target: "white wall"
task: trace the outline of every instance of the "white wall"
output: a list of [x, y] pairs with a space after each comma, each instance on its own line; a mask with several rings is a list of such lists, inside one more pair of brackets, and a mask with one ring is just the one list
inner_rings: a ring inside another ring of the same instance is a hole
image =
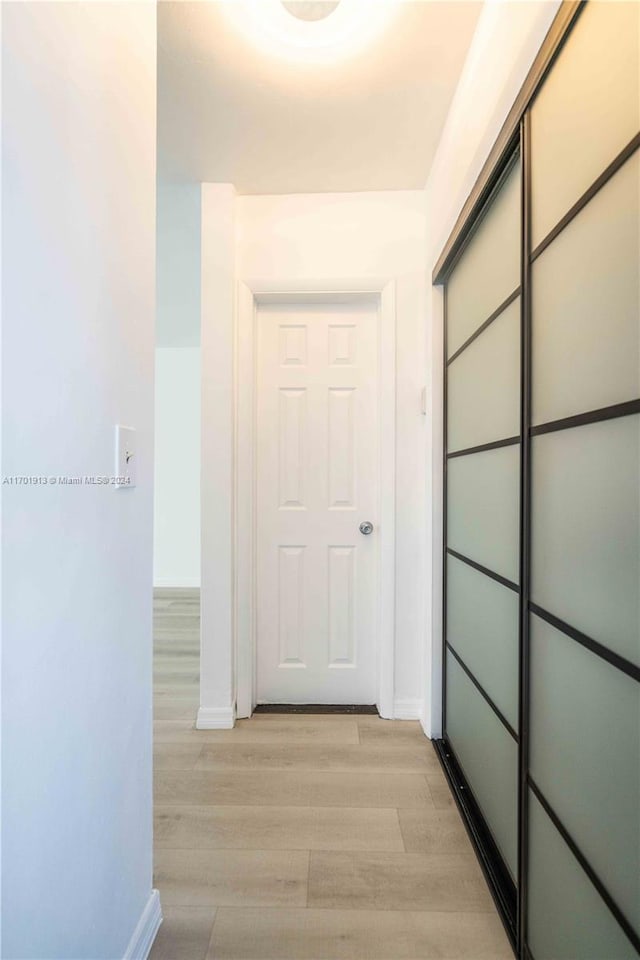
[[201, 428], [201, 595], [200, 704], [197, 720], [198, 728], [232, 727], [235, 720], [234, 575], [234, 318], [235, 260], [235, 190], [231, 184], [202, 184], [202, 230], [201, 349], [202, 353]]
[[154, 509], [154, 587], [200, 587], [200, 442], [201, 404], [200, 347], [165, 347], [156, 349], [155, 412], [155, 486]]
[[[487, 3], [484, 7], [426, 185], [425, 202], [427, 225], [426, 263], [429, 279], [442, 249], [493, 145], [559, 6], [559, 0], [536, 0], [532, 2]], [[423, 723], [428, 736], [440, 736], [441, 729], [442, 552], [442, 318], [442, 289], [433, 287], [427, 299], [426, 328], [426, 347], [428, 378], [428, 405], [433, 414], [427, 426], [427, 474], [426, 501], [431, 505], [427, 520], [427, 542], [429, 546], [429, 574], [425, 581], [427, 595], [426, 672], [424, 687], [426, 691]]]
[[85, 3], [3, 3], [3, 370], [3, 468], [5, 475], [56, 477], [114, 475], [114, 424], [120, 422], [137, 428], [138, 488], [118, 490], [103, 486], [3, 486], [3, 779], [3, 957], [57, 960], [111, 960], [124, 957], [139, 922], [153, 923], [151, 786], [152, 562], [156, 31], [154, 3]]
[[422, 191], [401, 191], [397, 192], [239, 197], [236, 202], [236, 274], [240, 279], [283, 280], [327, 280], [379, 278], [396, 279], [397, 326], [397, 503], [396, 526], [397, 549], [395, 709], [397, 716], [417, 716], [422, 704], [425, 557], [424, 553], [425, 419], [421, 412], [421, 391], [424, 384], [424, 342], [423, 329], [425, 285], [424, 260], [425, 236], [424, 198]]

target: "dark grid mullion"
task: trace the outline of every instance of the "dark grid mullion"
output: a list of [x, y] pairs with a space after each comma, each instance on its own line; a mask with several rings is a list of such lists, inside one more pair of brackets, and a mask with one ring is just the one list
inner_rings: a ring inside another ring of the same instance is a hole
[[508, 579], [451, 548], [446, 547], [446, 553], [450, 555], [500, 584], [513, 591], [519, 594], [519, 585]]
[[530, 435], [534, 437], [563, 430], [624, 417], [640, 413], [640, 398], [593, 410], [530, 427]]
[[520, 287], [518, 286], [493, 312], [462, 344], [447, 360], [445, 352], [445, 367], [449, 365], [495, 321], [517, 298], [520, 294]]
[[513, 739], [517, 743], [519, 738], [517, 733], [500, 710], [482, 685], [448, 640], [446, 646], [461, 668], [470, 681], [481, 695], [485, 701]]
[[621, 928], [638, 953], [640, 954], [640, 937], [605, 885], [600, 879], [597, 873], [538, 786], [529, 773], [528, 782], [529, 786], [547, 815], [598, 893]]
[[611, 665], [615, 667], [636, 681], [640, 682], [640, 667], [601, 643], [595, 640], [548, 611], [531, 601], [528, 608], [531, 612], [562, 633], [575, 641]]
[[[634, 399], [563, 418], [529, 427], [529, 435], [535, 437], [558, 431], [620, 418], [640, 413], [640, 399]], [[521, 435], [517, 435], [458, 450], [447, 452], [446, 457], [450, 459], [514, 445], [521, 442]]]
[[595, 196], [621, 168], [640, 146], [640, 131], [632, 139], [620, 152], [609, 165], [582, 195], [530, 254], [531, 263], [540, 256], [544, 251], [588, 204]]
[[520, 442], [520, 435], [493, 441], [467, 448], [447, 453], [447, 459], [450, 459], [488, 451], [517, 444]]

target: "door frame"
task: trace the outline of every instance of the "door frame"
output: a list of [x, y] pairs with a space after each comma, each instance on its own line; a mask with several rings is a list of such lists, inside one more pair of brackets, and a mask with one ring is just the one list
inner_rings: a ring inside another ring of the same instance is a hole
[[259, 306], [267, 303], [326, 304], [364, 302], [376, 302], [378, 321], [378, 398], [379, 402], [378, 473], [379, 504], [377, 593], [375, 646], [377, 665], [376, 703], [381, 716], [390, 720], [393, 716], [395, 657], [396, 536], [395, 531], [396, 498], [395, 491], [396, 457], [396, 310], [395, 279], [323, 279], [241, 280], [237, 281], [234, 340], [234, 576], [233, 625], [236, 689], [236, 713], [239, 718], [250, 717], [256, 704], [257, 662], [256, 584], [256, 461], [257, 327]]

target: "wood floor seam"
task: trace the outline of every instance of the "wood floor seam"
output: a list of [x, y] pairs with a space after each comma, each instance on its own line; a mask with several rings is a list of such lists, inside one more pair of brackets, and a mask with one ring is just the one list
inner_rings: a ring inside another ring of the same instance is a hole
[[409, 852], [408, 851], [400, 817], [400, 808], [396, 808], [396, 815], [398, 822], [398, 826], [402, 840], [403, 848], [405, 853]]
[[511, 950], [437, 758], [417, 721], [386, 721], [374, 715], [266, 714], [238, 722], [233, 730], [197, 731], [193, 721], [198, 708], [198, 602], [168, 593], [155, 607], [155, 743], [155, 878], [166, 918], [148, 960], [508, 960]]
[[[213, 945], [214, 941], [215, 933], [216, 922], [220, 913], [220, 909], [216, 909], [215, 915], [211, 929], [209, 940], [207, 947], [206, 957], [208, 957], [213, 949]], [[234, 909], [232, 908], [224, 908], [227, 909]], [[149, 960], [153, 960], [150, 957]]]

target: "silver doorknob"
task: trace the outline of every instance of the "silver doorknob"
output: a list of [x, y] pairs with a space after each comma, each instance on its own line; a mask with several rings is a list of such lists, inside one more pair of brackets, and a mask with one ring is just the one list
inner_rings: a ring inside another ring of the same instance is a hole
[[373, 531], [374, 528], [372, 523], [369, 521], [363, 521], [359, 526], [360, 532], [364, 535], [370, 535]]

